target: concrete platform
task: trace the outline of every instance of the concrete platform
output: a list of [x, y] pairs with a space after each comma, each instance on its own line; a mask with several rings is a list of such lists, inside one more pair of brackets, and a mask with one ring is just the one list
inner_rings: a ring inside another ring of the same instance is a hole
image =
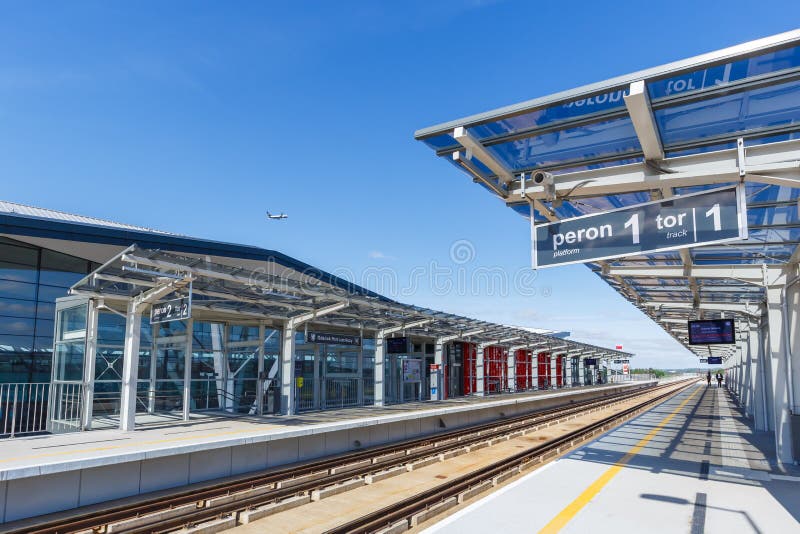
[[726, 390], [703, 384], [693, 387], [620, 427], [490, 495], [426, 530], [427, 534], [463, 534], [493, 532], [651, 532], [731, 533], [760, 532], [800, 532], [800, 469], [770, 463], [775, 453], [769, 448], [773, 441], [769, 433], [755, 433]]
[[109, 429], [66, 434], [27, 437], [0, 441], [0, 518], [5, 522], [235, 475], [351, 450], [415, 437], [589, 398], [651, 384], [647, 382], [629, 383], [485, 397], [473, 397], [434, 402], [419, 402], [380, 408], [372, 407], [317, 412], [290, 417], [233, 417], [195, 414], [189, 422], [176, 421], [167, 416], [160, 422], [157, 418], [132, 433]]

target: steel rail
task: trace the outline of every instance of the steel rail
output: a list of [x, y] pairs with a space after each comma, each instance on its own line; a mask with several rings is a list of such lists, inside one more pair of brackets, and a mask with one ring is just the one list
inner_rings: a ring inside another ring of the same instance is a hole
[[[465, 446], [524, 428], [538, 425], [598, 406], [608, 405], [667, 386], [650, 386], [541, 410], [497, 421], [492, 421], [433, 435], [370, 448], [298, 465], [293, 465], [234, 481], [225, 482], [199, 490], [189, 490], [141, 502], [134, 506], [120, 506], [90, 515], [39, 524], [33, 527], [9, 531], [9, 533], [65, 533], [90, 529], [101, 530], [107, 525], [129, 519], [148, 515], [191, 503], [201, 503], [205, 500], [263, 487], [268, 491], [257, 496], [236, 501], [234, 509], [239, 510], [283, 499], [353, 478], [360, 474], [366, 474], [401, 464], [406, 464], [430, 455]], [[335, 468], [340, 468], [372, 458], [375, 463], [362, 469], [350, 470], [288, 487], [270, 490], [267, 486], [279, 482], [287, 482]], [[198, 508], [198, 512], [209, 512], [212, 518], [230, 511], [225, 507]], [[380, 461], [380, 456], [389, 456], [403, 450], [420, 449], [404, 456]], [[151, 533], [156, 525], [149, 525], [138, 531]]]
[[331, 529], [327, 530], [324, 534], [344, 534], [369, 533], [394, 525], [403, 520], [409, 520], [414, 516], [477, 486], [497, 476], [535, 461], [550, 453], [557, 454], [563, 446], [572, 446], [575, 441], [583, 441], [587, 434], [593, 435], [597, 430], [606, 428], [665, 399], [678, 394], [697, 382], [695, 378], [673, 390], [593, 423], [489, 465], [450, 481]]
[[[213, 521], [229, 518], [238, 512], [249, 510], [275, 500], [274, 498], [266, 499], [264, 495], [244, 499], [212, 509], [198, 509], [164, 521], [156, 522], [137, 528], [125, 530], [130, 534], [148, 534], [174, 532], [178, 530], [187, 529]], [[299, 494], [306, 494], [312, 490], [331, 486], [331, 479], [323, 481], [315, 481], [304, 486], [295, 486], [281, 495], [281, 499]], [[535, 426], [551, 422], [565, 416], [581, 411], [580, 407], [574, 410], [569, 407], [560, 415], [556, 415], [537, 421], [529, 426]], [[659, 389], [672, 387], [676, 384], [670, 384], [649, 388], [643, 388], [625, 395], [627, 397], [636, 397]], [[472, 442], [490, 439], [491, 435], [481, 435], [469, 441], [463, 441], [453, 444], [452, 448], [461, 448]], [[606, 397], [596, 404], [612, 405], [617, 402], [627, 400], [623, 399]], [[350, 472], [349, 476], [345, 475], [341, 479], [353, 479], [356, 473]], [[436, 451], [428, 450], [418, 456], [429, 456]], [[409, 455], [397, 463], [407, 463], [412, 459]]]

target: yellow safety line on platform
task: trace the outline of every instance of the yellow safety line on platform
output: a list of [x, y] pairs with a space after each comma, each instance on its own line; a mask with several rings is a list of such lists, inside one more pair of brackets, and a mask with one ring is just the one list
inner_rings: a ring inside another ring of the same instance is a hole
[[621, 459], [609, 468], [545, 526], [540, 530], [538, 534], [553, 534], [558, 532], [572, 520], [578, 512], [596, 496], [608, 482], [612, 480], [627, 463], [637, 455], [639, 451], [647, 445], [673, 418], [702, 388], [698, 388], [683, 401], [653, 429], [644, 437]]

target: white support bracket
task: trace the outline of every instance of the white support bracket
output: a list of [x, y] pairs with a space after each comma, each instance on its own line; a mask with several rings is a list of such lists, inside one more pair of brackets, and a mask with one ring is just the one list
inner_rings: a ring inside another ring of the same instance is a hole
[[464, 127], [459, 126], [454, 129], [453, 134], [453, 138], [466, 149], [474, 155], [500, 179], [504, 183], [509, 183], [513, 181], [513, 174], [505, 168], [503, 164], [493, 157], [478, 139], [477, 139]]
[[408, 329], [419, 327], [433, 322], [433, 318], [429, 319], [423, 319], [379, 330], [377, 335], [384, 337], [388, 335]]
[[344, 301], [335, 303], [328, 306], [317, 309], [313, 311], [304, 313], [294, 317], [289, 318], [287, 322], [289, 323], [290, 327], [295, 328], [302, 324], [312, 320], [329, 314], [347, 307], [351, 304], [346, 300]]
[[480, 169], [475, 164], [467, 155], [462, 155], [462, 152], [458, 151], [453, 153], [453, 161], [463, 168], [477, 181], [482, 183], [500, 197], [504, 199], [508, 198], [508, 192], [494, 182], [491, 178], [484, 176]]
[[629, 114], [646, 160], [659, 161], [664, 159], [664, 153], [652, 111], [644, 79], [630, 83], [629, 94], [623, 96]]

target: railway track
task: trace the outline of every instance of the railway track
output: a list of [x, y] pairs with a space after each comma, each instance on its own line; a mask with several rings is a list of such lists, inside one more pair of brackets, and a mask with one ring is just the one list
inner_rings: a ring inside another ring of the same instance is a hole
[[328, 530], [323, 534], [353, 534], [370, 533], [395, 534], [412, 528], [444, 512], [467, 499], [560, 453], [611, 428], [695, 384], [697, 380], [689, 380], [657, 396], [593, 423], [494, 463], [390, 505]]
[[101, 511], [38, 524], [9, 532], [44, 533], [109, 533], [113, 532], [142, 533], [183, 531], [192, 532], [215, 532], [286, 509], [385, 478], [490, 445], [494, 442], [529, 432], [627, 401], [637, 396], [665, 389], [675, 389], [675, 383], [620, 393], [509, 418], [382, 446], [375, 447], [247, 476], [233, 481], [229, 480], [200, 490], [176, 492], [168, 496], [141, 501], [135, 505], [112, 507]]

